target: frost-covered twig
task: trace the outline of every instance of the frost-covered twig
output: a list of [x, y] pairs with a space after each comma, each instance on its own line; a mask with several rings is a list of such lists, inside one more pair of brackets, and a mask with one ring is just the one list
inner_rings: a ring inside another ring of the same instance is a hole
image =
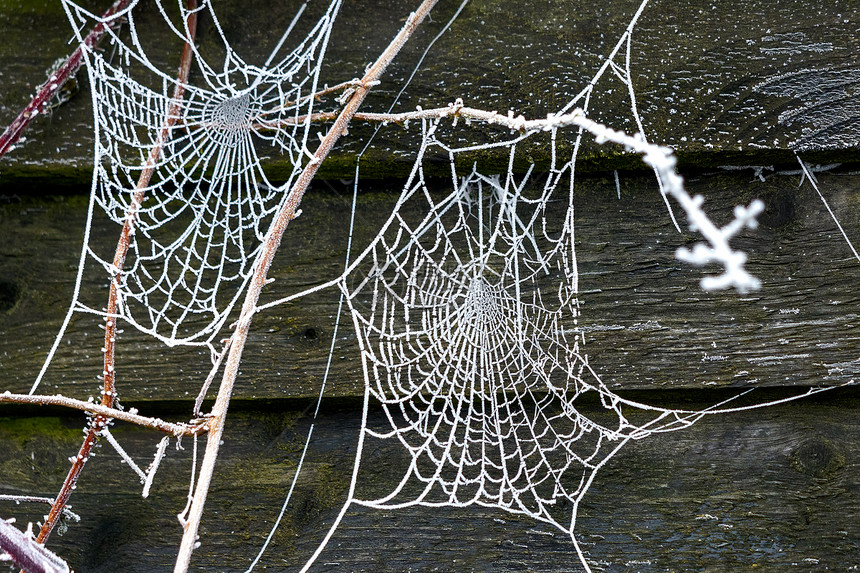
[[[11, 501], [17, 503], [45, 503], [52, 506], [55, 500], [53, 498], [41, 496], [18, 495], [6, 494], [0, 494], [0, 501]], [[66, 506], [63, 512], [63, 516], [76, 522], [80, 522], [80, 516], [71, 510], [70, 506]]]
[[[756, 228], [756, 217], [764, 210], [764, 204], [757, 199], [747, 207], [737, 206], [734, 211], [735, 219], [722, 228], [716, 226], [702, 208], [704, 200], [701, 196], [691, 197], [684, 187], [682, 178], [676, 171], [677, 161], [672, 149], [648, 142], [638, 133], [632, 136], [589, 119], [581, 109], [559, 115], [550, 115], [545, 119], [527, 119], [510, 111], [506, 114], [468, 107], [459, 99], [446, 107], [394, 114], [356, 113], [354, 119], [375, 122], [406, 124], [411, 121], [446, 118], [473, 120], [523, 133], [546, 131], [567, 127], [578, 127], [592, 134], [599, 145], [609, 141], [622, 145], [630, 151], [643, 155], [643, 161], [654, 169], [664, 186], [663, 191], [674, 198], [686, 212], [690, 229], [703, 235], [707, 242], [697, 244], [691, 251], [681, 248], [676, 251], [676, 257], [683, 261], [699, 266], [714, 262], [724, 266], [722, 275], [703, 277], [700, 284], [704, 290], [718, 290], [732, 287], [743, 293], [760, 288], [760, 281], [745, 270], [746, 254], [730, 247], [729, 240], [745, 227]], [[311, 120], [322, 121], [331, 119], [331, 113], [321, 113], [311, 116]], [[302, 117], [293, 121], [303, 121]]]
[[761, 285], [760, 281], [743, 268], [747, 258], [745, 252], [732, 250], [728, 241], [745, 227], [752, 229], [758, 227], [756, 218], [764, 209], [764, 202], [755, 199], [748, 207], [738, 206], [734, 208], [735, 219], [720, 229], [713, 224], [701, 208], [705, 198], [698, 195], [689, 199], [691, 207], [684, 206], [690, 220], [690, 230], [699, 231], [709, 240], [710, 244], [698, 243], [691, 249], [679, 248], [676, 252], [677, 259], [699, 266], [714, 263], [723, 264], [724, 272], [718, 276], [710, 276], [701, 278], [701, 285], [704, 290], [718, 290], [733, 287], [742, 293], [759, 289]]
[[25, 573], [69, 573], [70, 569], [67, 563], [38, 543], [30, 536], [19, 530], [10, 523], [0, 517], [0, 551], [5, 552], [16, 566], [21, 567]]
[[104, 429], [99, 436], [103, 437], [109, 443], [120, 456], [125, 463], [140, 477], [141, 482], [144, 482], [147, 478], [146, 474], [137, 464], [113, 436], [111, 432], [107, 429]]
[[[0, 158], [11, 150], [33, 118], [43, 112], [47, 104], [72, 77], [82, 65], [84, 46], [79, 46], [48, 79], [45, 83], [40, 86], [30, 103], [19, 114], [0, 136]], [[131, 0], [118, 0], [102, 15], [102, 19], [84, 39], [84, 44], [88, 49], [98, 44], [108, 29], [117, 27], [123, 19], [111, 17], [127, 7]]]
[[149, 494], [153, 481], [161, 462], [164, 458], [167, 446], [170, 438], [165, 436], [159, 443], [155, 454], [153, 460], [146, 470], [146, 477], [143, 484], [142, 497], [147, 498]]
[[639, 133], [633, 137], [583, 117], [573, 122], [594, 135], [597, 143], [611, 141], [623, 145], [631, 151], [642, 154], [644, 162], [655, 169], [664, 185], [664, 192], [670, 194], [686, 212], [690, 229], [703, 235], [709, 244], [698, 243], [691, 252], [680, 247], [676, 252], [676, 257], [691, 264], [702, 265], [714, 262], [723, 265], [724, 271], [720, 276], [703, 277], [699, 283], [704, 290], [715, 290], [733, 287], [742, 294], [760, 288], [761, 282], [743, 268], [747, 258], [744, 252], [731, 250], [728, 240], [745, 227], [755, 228], [757, 224], [756, 217], [764, 210], [764, 203], [759, 200], [753, 201], [749, 207], [735, 206], [735, 220], [719, 229], [702, 209], [704, 199], [700, 196], [691, 197], [684, 187], [682, 178], [676, 171], [677, 160], [671, 149], [646, 142]]
[[123, 460], [139, 477], [143, 486], [142, 497], [147, 498], [153, 482], [154, 477], [163, 458], [170, 438], [166, 436], [159, 442], [153, 461], [148, 467], [146, 471], [143, 471], [113, 436], [109, 430], [105, 429], [101, 434], [117, 452]]
[[205, 433], [207, 429], [205, 424], [198, 425], [168, 422], [160, 419], [139, 415], [134, 410], [128, 411], [119, 410], [115, 408], [105, 406], [97, 402], [77, 400], [60, 395], [46, 396], [42, 395], [14, 394], [7, 391], [0, 394], [0, 403], [11, 403], [62, 406], [84, 411], [112, 419], [117, 419], [177, 436], [190, 436]]

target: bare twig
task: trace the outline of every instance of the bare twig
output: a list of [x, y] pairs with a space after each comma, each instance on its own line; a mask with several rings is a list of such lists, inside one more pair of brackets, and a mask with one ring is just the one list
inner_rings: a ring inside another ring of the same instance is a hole
[[284, 232], [289, 223], [293, 219], [304, 194], [323, 161], [343, 133], [370, 90], [415, 30], [436, 4], [437, 0], [424, 0], [416, 11], [411, 14], [401, 30], [374, 64], [369, 68], [342, 111], [289, 193], [288, 199], [277, 215], [264, 243], [233, 334], [233, 339], [218, 394], [209, 419], [209, 432], [205, 451], [187, 520], [183, 523], [184, 533], [173, 573], [185, 573], [188, 569], [192, 552], [197, 543], [199, 526], [215, 466], [230, 400], [249, 329], [262, 288], [267, 282], [267, 274]]
[[[333, 86], [325, 86], [320, 90], [302, 97], [294, 101], [286, 100], [280, 105], [273, 109], [264, 111], [259, 115], [263, 116], [280, 114], [286, 108], [294, 106], [299, 106], [311, 100], [320, 101], [326, 96], [333, 93], [344, 92], [340, 97], [349, 96], [354, 92], [354, 89], [360, 85], [361, 80], [357, 79], [353, 79]], [[296, 125], [292, 120], [284, 123], [280, 122], [276, 125]], [[333, 112], [333, 120], [338, 112]], [[276, 127], [272, 125], [272, 130]], [[268, 126], [269, 122], [264, 124]]]
[[[0, 501], [11, 501], [17, 504], [22, 503], [44, 503], [52, 506], [55, 500], [49, 497], [24, 495], [0, 494]], [[71, 510], [70, 506], [66, 506], [63, 511], [64, 516], [68, 519], [78, 522], [80, 521], [80, 516]]]
[[[693, 251], [678, 249], [675, 256], [680, 260], [698, 265], [716, 262], [723, 266], [724, 272], [717, 276], [704, 277], [700, 284], [706, 290], [734, 288], [742, 294], [760, 288], [761, 282], [745, 269], [746, 254], [731, 248], [728, 241], [745, 227], [756, 228], [756, 218], [765, 207], [760, 200], [753, 201], [748, 207], [737, 206], [734, 213], [735, 219], [722, 228], [716, 226], [702, 208], [704, 198], [689, 196], [676, 169], [676, 157], [670, 148], [650, 143], [638, 134], [632, 136], [612, 129], [587, 117], [582, 109], [575, 109], [569, 113], [548, 115], [545, 119], [528, 119], [511, 111], [504, 114], [464, 106], [461, 98], [446, 107], [392, 114], [388, 113], [355, 113], [352, 119], [376, 122], [406, 124], [410, 121], [447, 118], [452, 118], [455, 123], [461, 118], [468, 122], [474, 120], [522, 133], [550, 131], [567, 127], [576, 127], [592, 135], [598, 144], [612, 142], [624, 146], [626, 150], [642, 155], [645, 163], [654, 169], [663, 185], [662, 189], [665, 194], [670, 195], [681, 205], [687, 215], [691, 230], [699, 232], [708, 242], [697, 245]], [[311, 114], [310, 121], [328, 121], [332, 119], [332, 112]], [[294, 298], [289, 297], [261, 306], [258, 311]], [[306, 117], [293, 119], [299, 122], [307, 121]]]
[[[181, 102], [187, 82], [193, 54], [192, 47], [187, 41], [183, 50], [178, 78], [163, 127], [151, 149], [139, 179], [116, 249], [112, 266], [113, 274], [110, 285], [105, 332], [102, 406], [112, 409], [116, 395], [115, 380], [115, 362], [116, 318], [121, 274], [129, 247], [139, 209], [153, 173], [171, 133], [171, 127], [175, 125], [180, 115]], [[66, 478], [48, 517], [42, 526], [37, 540], [44, 544], [58, 521], [62, 510], [69, 498], [101, 430], [110, 422], [111, 417], [97, 414], [89, 426], [83, 443]], [[196, 0], [188, 0], [187, 29], [192, 43], [196, 30]]]
[[206, 432], [208, 427], [204, 424], [171, 423], [160, 419], [140, 415], [132, 411], [124, 411], [95, 402], [78, 400], [59, 395], [50, 396], [21, 394], [13, 394], [9, 392], [0, 393], [0, 403], [12, 403], [59, 406], [71, 408], [92, 413], [107, 419], [117, 419], [177, 436], [190, 436]]
[[97, 24], [84, 40], [83, 45], [78, 47], [65, 61], [57, 71], [51, 74], [47, 81], [38, 88], [36, 94], [30, 102], [0, 136], [0, 158], [11, 150], [33, 118], [43, 112], [47, 104], [74, 75], [83, 64], [83, 52], [85, 48], [91, 48], [99, 43], [107, 31], [120, 25], [122, 18], [110, 18], [128, 6], [131, 0], [117, 0], [101, 17], [103, 21]]

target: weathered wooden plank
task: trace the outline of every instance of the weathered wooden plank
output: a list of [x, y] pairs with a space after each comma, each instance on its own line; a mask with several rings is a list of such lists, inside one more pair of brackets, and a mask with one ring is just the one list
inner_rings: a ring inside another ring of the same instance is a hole
[[[860, 562], [860, 517], [857, 500], [860, 472], [857, 392], [838, 391], [810, 400], [754, 411], [710, 417], [688, 429], [630, 443], [601, 471], [581, 507], [576, 532], [596, 571], [630, 572], [762, 570], [847, 571]], [[396, 571], [417, 570], [494, 571], [579, 571], [575, 551], [565, 534], [545, 525], [492, 508], [376, 510], [351, 509], [313, 571]], [[185, 504], [192, 446], [186, 439], [183, 452], [170, 447], [149, 499], [141, 500], [138, 479], [106, 445], [87, 467], [71, 503], [83, 520], [49, 542], [79, 572], [168, 570], [181, 534], [175, 516]], [[195, 553], [194, 570], [244, 571], [276, 518], [293, 475], [309, 422], [308, 415], [291, 411], [233, 411], [204, 521], [201, 548]], [[278, 534], [262, 562], [267, 570], [296, 571], [322, 538], [344, 498], [354, 454], [358, 411], [346, 403], [321, 415], [299, 485]], [[53, 495], [66, 471], [66, 456], [74, 452], [84, 418], [3, 418], [0, 435], [5, 450], [0, 462], [0, 492]], [[398, 448], [383, 446], [366, 452], [358, 493], [363, 496], [384, 495], [397, 479]], [[118, 424], [113, 434], [142, 464], [151, 458], [158, 435]], [[20, 524], [40, 518], [41, 509], [0, 502], [0, 516], [17, 516]], [[701, 408], [726, 397], [726, 392], [683, 392], [684, 407]], [[650, 392], [635, 397], [666, 405], [679, 399], [678, 393]]]
[[[796, 176], [759, 178], [754, 170], [714, 174], [695, 173], [688, 185], [723, 222], [732, 206], [761, 196], [769, 204], [760, 229], [736, 241], [750, 254], [750, 268], [765, 284], [755, 295], [703, 294], [696, 285], [701, 272], [674, 261], [673, 251], [697, 238], [673, 231], [651, 178], [622, 172], [620, 190], [609, 176], [578, 180], [577, 242], [589, 362], [613, 390], [645, 390], [640, 399], [653, 404], [682, 399], [688, 407], [706, 407], [727, 395], [700, 388], [837, 384], [855, 380], [859, 371], [857, 265], [816, 194]], [[856, 392], [844, 391], [776, 408], [710, 418], [684, 432], [659, 436], [630, 445], [601, 473], [580, 511], [578, 533], [597, 571], [630, 571], [767, 569], [846, 570], [860, 562], [855, 492], [858, 488]], [[743, 9], [694, 1], [648, 6], [634, 36], [633, 71], [648, 137], [674, 144], [682, 160], [699, 165], [793, 163], [792, 149], [828, 149], [822, 161], [856, 160], [858, 108], [851, 94], [857, 79], [856, 3], [748, 2]], [[243, 571], [272, 522], [293, 473], [309, 420], [295, 409], [318, 392], [337, 299], [329, 292], [257, 316], [236, 395], [234, 410], [196, 564], [209, 570]], [[34, 126], [27, 143], [0, 166], [3, 201], [0, 216], [0, 390], [27, 391], [67, 307], [78, 258], [86, 200], [82, 195], [28, 197], [26, 191], [50, 177], [49, 191], [89, 179], [90, 113], [85, 92]], [[568, 2], [519, 3], [500, 1], [473, 2], [434, 50], [400, 109], [441, 104], [464, 95], [477, 106], [543, 115], [580, 90], [631, 17], [635, 4], [613, 2], [579, 6], [573, 15]], [[577, 570], [577, 559], [565, 534], [489, 509], [415, 510], [389, 513], [351, 510], [316, 570]], [[104, 447], [88, 467], [72, 503], [85, 519], [51, 544], [80, 571], [167, 570], [181, 533], [173, 517], [185, 503], [190, 454], [188, 440], [183, 451], [170, 453], [151, 500], [140, 500], [137, 479]], [[348, 327], [338, 343], [328, 395], [343, 398], [323, 416], [293, 505], [266, 563], [270, 570], [295, 570], [321, 540], [343, 497], [354, 451], [362, 381], [354, 341]], [[83, 418], [24, 418], [36, 410], [3, 406], [0, 427], [0, 493], [55, 494], [79, 441]], [[164, 347], [128, 330], [119, 341], [120, 396], [148, 413], [184, 419], [208, 365], [208, 354]], [[55, 2], [8, 6], [1, 3], [0, 124], [13, 116], [53, 59], [66, 51], [67, 25]], [[338, 274], [344, 250], [348, 195], [317, 188], [287, 235], [267, 295], [276, 298]], [[379, 1], [347, 6], [336, 33], [324, 81], [352, 78], [375, 56], [400, 23], [402, 6]], [[98, 393], [101, 335], [95, 318], [78, 316], [42, 389], [81, 397]], [[277, 36], [279, 7], [226, 2], [221, 13], [239, 50], [253, 61]], [[362, 168], [365, 176], [391, 175], [409, 164], [417, 132], [387, 129]], [[821, 174], [822, 189], [851, 237], [860, 237], [857, 173]], [[368, 453], [360, 493], [383, 494], [396, 477], [397, 450], [383, 447]], [[395, 193], [375, 186], [361, 197], [357, 245], [368, 241], [389, 211]], [[620, 83], [599, 85], [592, 106], [597, 118], [628, 129], [633, 125]], [[403, 55], [370, 105], [382, 110], [444, 18], [423, 30], [411, 52]], [[361, 147], [368, 130], [358, 127], [326, 169], [329, 177], [352, 176], [351, 152]], [[119, 426], [115, 434], [139, 460], [150, 458], [156, 438], [150, 432]], [[585, 149], [579, 171], [638, 164], [610, 149]], [[99, 307], [106, 278], [89, 271], [82, 296]], [[97, 221], [94, 248], [110, 251], [118, 230]], [[0, 505], [3, 517], [38, 520], [44, 511]], [[176, 48], [164, 42], [157, 57], [172, 69]], [[545, 150], [520, 150], [540, 163]], [[212, 41], [203, 23], [200, 45]], [[284, 167], [275, 160], [267, 165], [273, 174]]]
[[[667, 3], [654, 0], [644, 11], [633, 36], [631, 67], [644, 129], [650, 139], [671, 144], [689, 165], [793, 163], [791, 148], [841, 150], [842, 160], [856, 159], [858, 107], [850, 92], [856, 88], [860, 72], [854, 57], [860, 47], [854, 24], [860, 17], [857, 4], [848, 0], [821, 2], [756, 0], [739, 10], [731, 3], [713, 3], [700, 0]], [[573, 11], [565, 0], [542, 0], [539, 4], [504, 0], [472, 1], [448, 32], [436, 43], [397, 109], [444, 106], [461, 96], [468, 104], [507, 113], [508, 108], [535, 118], [554, 112], [585, 88], [634, 15], [638, 3], [615, 1], [578, 6]], [[11, 121], [54, 60], [67, 54], [70, 32], [60, 5], [55, 1], [5, 2], [0, 17], [0, 80], [0, 126]], [[57, 177], [80, 183], [88, 179], [92, 142], [90, 101], [84, 85], [78, 97], [34, 123], [26, 143], [3, 161], [0, 182], [27, 181], [34, 186], [57, 183]], [[411, 7], [386, 0], [367, 0], [345, 4], [334, 31], [322, 80], [331, 84], [357, 77], [395, 33]], [[261, 62], [289, 22], [298, 3], [238, 2], [232, 0], [218, 3], [218, 13], [237, 52], [250, 62]], [[454, 11], [456, 2], [444, 4], [394, 64], [364, 109], [383, 112], [408, 77], [426, 45]], [[382, 131], [364, 163], [364, 176], [402, 175], [409, 165], [402, 154], [415, 147], [417, 133], [392, 126]], [[610, 71], [596, 87], [590, 106], [595, 118], [622, 129], [636, 130], [626, 89]], [[153, 52], [153, 60], [172, 70], [178, 61], [179, 43], [167, 39], [154, 7], [141, 6], [138, 29]], [[356, 126], [322, 170], [330, 177], [350, 177], [353, 172], [354, 152], [363, 147], [370, 129]], [[580, 169], [632, 164], [630, 158], [619, 157], [616, 148], [585, 148]], [[204, 54], [217, 42], [211, 23], [203, 20], [198, 38]], [[289, 167], [274, 157], [267, 164], [274, 177]], [[505, 158], [489, 152], [478, 157], [491, 164], [504, 163]], [[547, 152], [536, 146], [530, 150], [536, 160], [546, 161]], [[472, 127], [462, 136], [468, 140], [482, 139]], [[324, 7], [311, 3], [309, 18]], [[98, 11], [102, 2], [92, 1], [89, 8]], [[623, 51], [615, 63], [624, 64]]]
[[[698, 240], [691, 233], [678, 234], [672, 226], [652, 178], [622, 174], [619, 200], [613, 177], [580, 179], [577, 189], [577, 249], [586, 347], [591, 363], [610, 388], [642, 389], [840, 384], [857, 378], [860, 305], [855, 284], [859, 267], [817, 194], [807, 184], [797, 190], [798, 176], [772, 176], [761, 182], [748, 171], [690, 177], [690, 191], [703, 194], [717, 221], [728, 221], [730, 207], [761, 196], [768, 204], [760, 229], [745, 232], [735, 243], [750, 254], [749, 269], [764, 281], [761, 291], [743, 296], [733, 292], [703, 293], [697, 283], [705, 272], [674, 260], [674, 250]], [[28, 391], [67, 309], [78, 259], [85, 207], [83, 196], [11, 199], [0, 210], [0, 274], [4, 295], [0, 321], [0, 367], [4, 390]], [[330, 343], [339, 294], [333, 289], [259, 314], [255, 319], [236, 398], [308, 397], [317, 395]], [[350, 198], [323, 187], [310, 192], [303, 213], [289, 229], [272, 274], [277, 280], [265, 292], [270, 301], [338, 276], [342, 265]], [[209, 368], [208, 350], [169, 348], [128, 328], [119, 340], [118, 368], [120, 396], [128, 400], [167, 400], [194, 394]], [[96, 376], [101, 370], [101, 331], [95, 316], [77, 315], [47, 377], [43, 392], [57, 391], [83, 398], [98, 391]], [[821, 187], [850, 237], [860, 238], [857, 175], [819, 173]], [[362, 395], [360, 361], [347, 317], [336, 348], [330, 391], [337, 396]], [[360, 196], [356, 248], [366, 243], [386, 217], [395, 193], [369, 192]], [[99, 308], [107, 281], [96, 267], [89, 267], [81, 298]], [[95, 248], [111, 249], [117, 233], [115, 226], [99, 223], [94, 231]]]

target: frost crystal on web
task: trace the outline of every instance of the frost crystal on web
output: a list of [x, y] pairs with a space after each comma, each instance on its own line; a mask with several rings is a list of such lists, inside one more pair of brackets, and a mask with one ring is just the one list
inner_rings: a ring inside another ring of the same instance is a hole
[[[250, 275], [260, 243], [306, 157], [309, 122], [300, 120], [312, 111], [320, 66], [339, 1], [334, 1], [304, 39], [294, 40], [289, 36], [305, 8], [301, 9], [263, 65], [248, 64], [232, 50], [208, 0], [194, 10], [207, 13], [206, 22], [217, 32], [218, 46], [194, 47], [191, 78], [173, 124], [164, 135], [177, 81], [173, 67], [164, 70], [144, 52], [144, 29], [137, 24], [134, 4], [114, 17], [128, 20], [127, 32], [111, 31], [102, 49], [87, 49], [86, 56], [94, 109], [96, 140], [92, 201], [121, 226], [131, 210], [137, 213], [127, 262], [121, 274], [119, 314], [138, 328], [172, 344], [209, 340], [218, 332]], [[136, 9], [158, 12], [178, 46], [190, 37], [183, 1], [170, 8], [160, 1]], [[270, 183], [260, 164], [262, 154], [283, 154], [294, 167], [286, 182], [277, 186]], [[166, 139], [154, 163], [151, 181], [143, 186], [144, 201], [138, 209], [132, 200], [158, 138]], [[74, 3], [63, 2], [77, 35], [97, 17]], [[103, 266], [110, 276], [116, 273], [110, 259], [88, 247], [86, 253]]]

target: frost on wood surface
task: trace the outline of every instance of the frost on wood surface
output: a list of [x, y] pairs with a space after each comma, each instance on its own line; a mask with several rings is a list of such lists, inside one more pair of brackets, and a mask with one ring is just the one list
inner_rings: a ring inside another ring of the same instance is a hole
[[829, 66], [824, 68], [803, 69], [795, 72], [773, 76], [753, 87], [756, 91], [771, 96], [792, 99], [787, 109], [779, 114], [778, 120], [780, 124], [791, 127], [801, 126], [800, 135], [789, 144], [797, 151], [825, 149], [843, 149], [860, 146], [860, 99], [856, 96], [860, 87], [860, 68], [848, 66], [834, 68]]

